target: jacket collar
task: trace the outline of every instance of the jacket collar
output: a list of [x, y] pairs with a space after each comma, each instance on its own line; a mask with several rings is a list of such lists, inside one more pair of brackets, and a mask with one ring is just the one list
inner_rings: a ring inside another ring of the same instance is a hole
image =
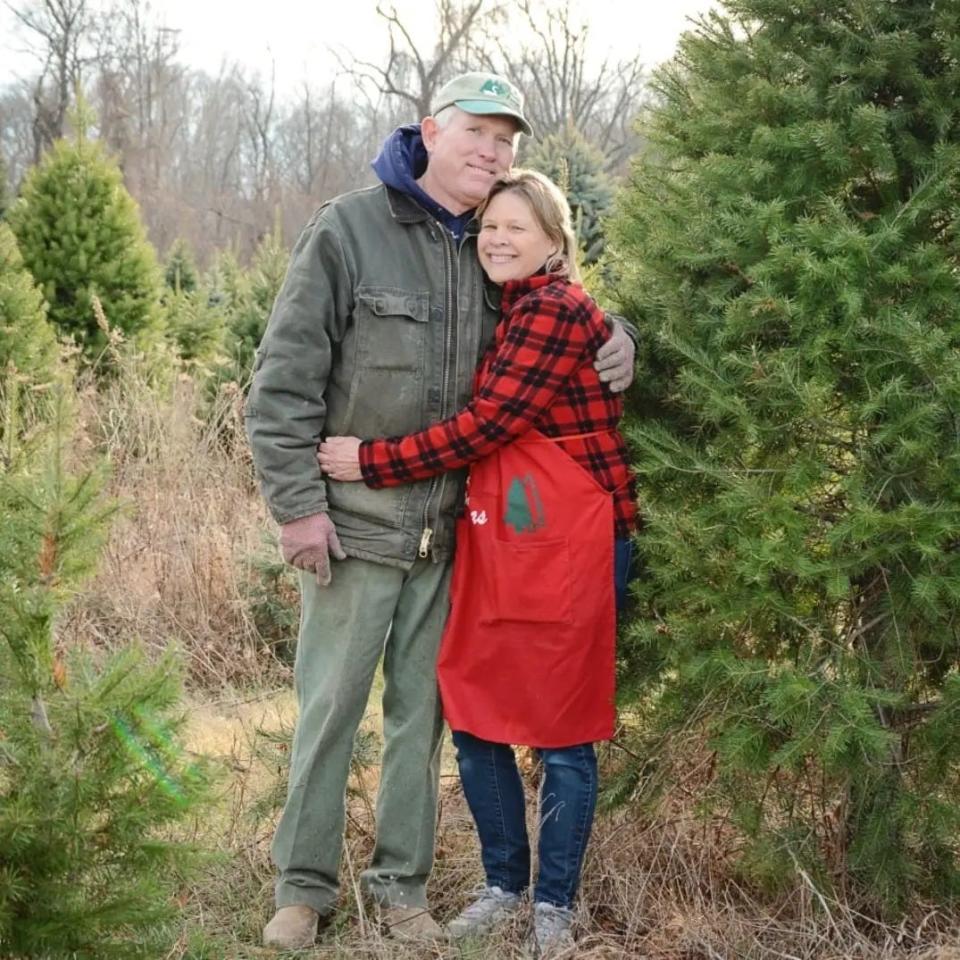
[[523, 297], [532, 292], [557, 281], [564, 282], [565, 278], [561, 275], [554, 273], [540, 272], [524, 279], [510, 280], [502, 285], [501, 310], [505, 311], [511, 308]]
[[[450, 231], [458, 243], [464, 234], [464, 229], [473, 216], [473, 210], [455, 216], [422, 189], [418, 181], [427, 167], [428, 155], [423, 143], [419, 124], [408, 124], [397, 129], [386, 139], [379, 154], [372, 164], [374, 171], [389, 190], [402, 194]], [[399, 223], [418, 223], [424, 219], [406, 206], [391, 202], [391, 213]]]
[[387, 196], [391, 214], [399, 223], [408, 223], [421, 222], [430, 218], [428, 212], [409, 195], [390, 186], [386, 186]]

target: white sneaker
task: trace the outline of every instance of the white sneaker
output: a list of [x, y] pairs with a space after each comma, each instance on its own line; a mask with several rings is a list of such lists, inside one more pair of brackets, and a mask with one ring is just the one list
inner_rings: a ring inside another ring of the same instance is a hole
[[458, 939], [474, 936], [481, 936], [491, 933], [495, 928], [508, 922], [520, 907], [521, 895], [502, 890], [499, 886], [482, 887], [477, 898], [445, 926], [451, 939]]
[[575, 945], [572, 930], [574, 919], [574, 913], [571, 909], [560, 907], [544, 902], [536, 902], [534, 906], [533, 945], [534, 956], [546, 960], [568, 955], [568, 951], [572, 951]]

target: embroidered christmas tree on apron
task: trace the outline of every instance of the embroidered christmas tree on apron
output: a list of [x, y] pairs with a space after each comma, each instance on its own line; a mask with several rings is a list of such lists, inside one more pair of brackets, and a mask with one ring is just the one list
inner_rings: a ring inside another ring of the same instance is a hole
[[532, 475], [528, 474], [522, 477], [516, 475], [509, 484], [504, 521], [505, 525], [512, 526], [516, 533], [531, 533], [546, 526], [546, 521], [542, 502]]

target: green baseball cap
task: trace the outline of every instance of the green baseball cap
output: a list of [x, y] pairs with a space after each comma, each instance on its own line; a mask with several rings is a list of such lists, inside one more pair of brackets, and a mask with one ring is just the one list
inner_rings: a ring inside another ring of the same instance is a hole
[[530, 136], [533, 132], [530, 124], [522, 114], [523, 99], [517, 87], [502, 77], [487, 72], [472, 72], [457, 76], [444, 85], [438, 93], [432, 106], [432, 114], [436, 115], [445, 108], [454, 105], [468, 113], [476, 115], [502, 115], [514, 118], [518, 123], [522, 132]]

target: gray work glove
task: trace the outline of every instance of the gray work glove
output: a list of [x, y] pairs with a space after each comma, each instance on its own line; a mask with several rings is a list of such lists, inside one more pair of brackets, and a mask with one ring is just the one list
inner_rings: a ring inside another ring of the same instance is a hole
[[330, 555], [339, 560], [346, 559], [346, 555], [341, 546], [333, 523], [326, 513], [316, 513], [282, 524], [280, 532], [280, 548], [284, 561], [299, 569], [315, 574], [318, 586], [328, 586], [331, 581]]
[[598, 349], [594, 365], [601, 381], [607, 383], [612, 392], [623, 392], [631, 385], [634, 374], [634, 360], [636, 347], [632, 339], [620, 323], [613, 323], [610, 338]]

